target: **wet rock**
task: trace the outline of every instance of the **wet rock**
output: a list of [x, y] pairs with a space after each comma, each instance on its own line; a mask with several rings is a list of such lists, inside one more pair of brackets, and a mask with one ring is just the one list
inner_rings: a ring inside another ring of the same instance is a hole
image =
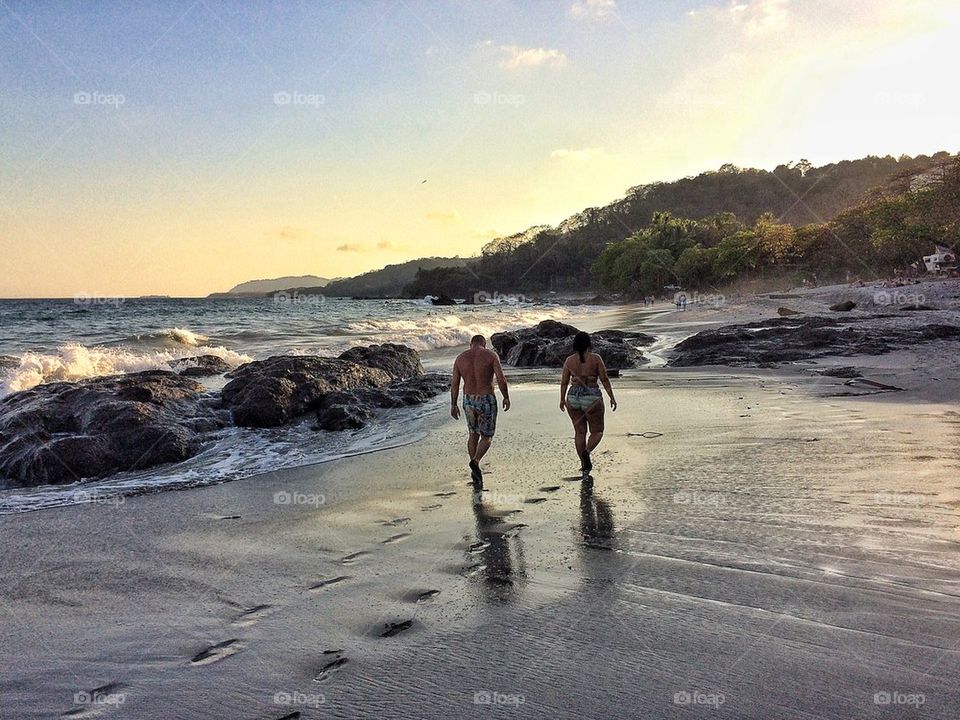
[[99, 478], [119, 471], [143, 469], [164, 463], [181, 461], [194, 455], [201, 447], [204, 434], [227, 425], [227, 418], [215, 409], [199, 383], [169, 371], [154, 370], [126, 375], [95, 378], [74, 383], [50, 383], [8, 396], [0, 401], [0, 477], [14, 486], [67, 483], [89, 478]]
[[376, 418], [376, 409], [400, 408], [424, 403], [449, 389], [450, 381], [447, 376], [439, 374], [431, 374], [421, 377], [398, 381], [382, 388], [360, 388], [353, 390], [333, 392], [324, 397], [317, 411], [316, 429], [332, 430], [353, 429], [361, 428]]
[[796, 311], [786, 307], [780, 307], [776, 310], [779, 316], [784, 317], [798, 315], [803, 314], [798, 311]]
[[211, 355], [201, 355], [193, 357], [174, 360], [169, 363], [173, 370], [186, 377], [205, 377], [224, 374], [231, 370], [231, 366], [219, 356]]
[[862, 375], [861, 371], [854, 367], [850, 366], [844, 366], [842, 367], [830, 368], [818, 371], [818, 374], [823, 376], [848, 379], [860, 378]]
[[422, 376], [424, 371], [417, 351], [404, 345], [388, 343], [386, 344], [352, 348], [339, 356], [340, 359], [383, 370], [389, 375], [392, 380], [397, 380]]
[[277, 356], [245, 364], [232, 373], [233, 378], [221, 391], [222, 406], [230, 410], [235, 424], [250, 427], [275, 427], [291, 422], [317, 407], [327, 394], [340, 390], [381, 387], [390, 383], [392, 377], [387, 371], [342, 359], [311, 356]]
[[858, 355], [880, 355], [899, 348], [940, 339], [960, 339], [960, 327], [948, 325], [932, 325], [914, 328], [892, 327], [881, 328], [852, 324], [856, 321], [814, 316], [799, 318], [780, 318], [740, 325], [733, 325], [701, 332], [681, 342], [674, 348], [669, 364], [673, 366], [690, 366], [713, 365], [757, 366], [763, 363], [789, 362], [830, 356], [847, 357]]
[[933, 311], [937, 309], [926, 304], [916, 303], [912, 304], [904, 305], [901, 309], [904, 311]]
[[[574, 326], [552, 320], [544, 320], [535, 327], [514, 331], [493, 334], [491, 343], [501, 359], [506, 364], [518, 367], [561, 367], [568, 356], [573, 353], [572, 341], [574, 336], [579, 330]], [[643, 333], [614, 330], [604, 330], [591, 334], [595, 352], [601, 356], [608, 368], [633, 367], [645, 361], [638, 347], [651, 344], [656, 339]]]
[[438, 297], [431, 297], [431, 303], [436, 306], [449, 306], [457, 304], [456, 300], [446, 294], [442, 294]]
[[10, 369], [19, 367], [20, 363], [20, 359], [10, 356], [0, 355], [0, 370], [6, 369]]
[[830, 306], [830, 311], [841, 312], [847, 312], [851, 311], [857, 307], [857, 304], [852, 301], [848, 300], [846, 301], [840, 302]]

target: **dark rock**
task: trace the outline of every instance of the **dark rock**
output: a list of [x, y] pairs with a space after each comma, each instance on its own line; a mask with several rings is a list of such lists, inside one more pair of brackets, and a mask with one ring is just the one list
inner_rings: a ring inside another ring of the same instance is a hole
[[[535, 327], [514, 331], [493, 334], [491, 343], [503, 362], [515, 367], [561, 367], [567, 357], [573, 353], [572, 340], [578, 331], [576, 327], [553, 320], [544, 320]], [[645, 361], [638, 347], [653, 343], [655, 338], [643, 333], [614, 330], [604, 330], [591, 334], [595, 352], [601, 356], [608, 368], [632, 367]]]
[[418, 352], [404, 345], [386, 343], [386, 344], [352, 348], [341, 354], [340, 359], [383, 370], [390, 376], [391, 380], [396, 380], [422, 376], [424, 372]]
[[20, 363], [20, 359], [10, 356], [0, 355], [0, 370], [6, 369], [10, 369], [19, 367]]
[[856, 368], [851, 366], [846, 366], [842, 367], [830, 368], [818, 371], [819, 375], [831, 377], [850, 379], [862, 377], [862, 373]]
[[214, 409], [200, 384], [171, 372], [155, 370], [119, 376], [94, 378], [75, 383], [50, 383], [10, 395], [0, 401], [0, 476], [16, 486], [67, 483], [89, 478], [99, 478], [118, 471], [142, 469], [164, 463], [181, 461], [194, 455], [202, 446], [202, 434], [228, 425], [226, 417]]
[[394, 379], [387, 371], [347, 360], [312, 356], [277, 356], [245, 364], [232, 373], [233, 379], [222, 389], [221, 398], [223, 406], [231, 411], [235, 424], [250, 427], [274, 427], [288, 423], [316, 408], [327, 394], [339, 390], [382, 387]]
[[748, 324], [728, 326], [701, 332], [679, 343], [673, 350], [669, 364], [674, 366], [727, 365], [758, 365], [771, 362], [789, 362], [829, 356], [880, 355], [898, 348], [938, 339], [960, 339], [960, 326], [932, 325], [919, 328], [884, 328], [849, 326], [850, 322], [821, 316], [798, 318], [778, 318]]
[[803, 314], [798, 311], [793, 310], [789, 308], [783, 307], [779, 307], [777, 310], [778, 315], [782, 317], [793, 316]]
[[456, 300], [446, 294], [442, 294], [438, 297], [431, 297], [431, 303], [436, 306], [449, 306], [457, 304]]
[[186, 377], [204, 377], [225, 374], [231, 370], [231, 366], [224, 360], [218, 356], [212, 355], [202, 355], [193, 357], [174, 360], [169, 363], [173, 370]]
[[916, 303], [903, 306], [902, 309], [904, 311], [933, 311], [937, 309], [933, 307], [925, 304]]
[[327, 430], [356, 429], [364, 426], [376, 417], [375, 409], [404, 407], [423, 403], [450, 389], [450, 379], [445, 375], [432, 374], [394, 382], [387, 386], [378, 388], [361, 388], [330, 393], [323, 398], [317, 412], [316, 428]]
[[852, 310], [858, 306], [855, 302], [848, 300], [830, 306], [830, 311], [843, 312], [848, 312]]

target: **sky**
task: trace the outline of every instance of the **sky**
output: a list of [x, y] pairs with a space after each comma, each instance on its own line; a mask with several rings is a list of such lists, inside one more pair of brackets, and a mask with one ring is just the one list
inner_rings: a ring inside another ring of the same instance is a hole
[[199, 0], [122, 3], [0, 0], [0, 297], [134, 296], [148, 294], [202, 296], [250, 279], [294, 275], [345, 276], [422, 256], [471, 256], [492, 239], [611, 202], [635, 185], [691, 175], [727, 164], [767, 168], [806, 157], [816, 165], [856, 157], [960, 151], [960, 94], [955, 93], [960, 7], [954, 0], [497, 0], [266, 2]]

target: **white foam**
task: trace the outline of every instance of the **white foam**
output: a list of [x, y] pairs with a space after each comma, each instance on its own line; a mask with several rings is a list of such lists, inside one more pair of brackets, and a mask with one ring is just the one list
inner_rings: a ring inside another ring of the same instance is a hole
[[[170, 361], [198, 355], [216, 355], [233, 367], [252, 360], [249, 356], [218, 346], [193, 345], [188, 342], [184, 342], [190, 349], [159, 350], [151, 352], [136, 352], [122, 348], [90, 347], [74, 343], [63, 345], [54, 353], [25, 352], [20, 358], [20, 365], [0, 373], [0, 397], [16, 392], [29, 389], [43, 383], [61, 381], [75, 381], [93, 377], [122, 374], [154, 369], [170, 370]], [[203, 336], [185, 332], [184, 338], [199, 341]]]

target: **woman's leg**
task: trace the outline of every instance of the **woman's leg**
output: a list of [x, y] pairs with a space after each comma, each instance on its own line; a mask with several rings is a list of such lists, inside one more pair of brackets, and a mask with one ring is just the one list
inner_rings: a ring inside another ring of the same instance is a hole
[[575, 445], [578, 458], [582, 459], [583, 453], [586, 447], [586, 437], [588, 425], [584, 411], [572, 408], [568, 403], [567, 410], [573, 424], [575, 432]]
[[586, 451], [591, 452], [598, 446], [603, 436], [604, 430], [604, 413], [605, 409], [603, 400], [599, 399], [586, 410], [585, 414], [590, 433], [586, 443]]

